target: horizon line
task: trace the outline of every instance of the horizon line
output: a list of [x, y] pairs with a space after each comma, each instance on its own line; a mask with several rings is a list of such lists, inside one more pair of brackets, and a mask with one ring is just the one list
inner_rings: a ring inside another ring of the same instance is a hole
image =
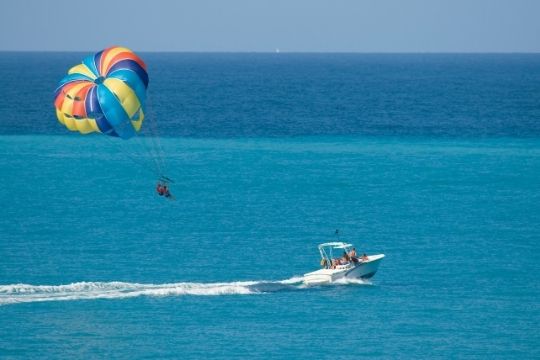
[[[279, 51], [247, 51], [243, 50], [237, 51], [220, 51], [206, 50], [202, 51], [180, 50], [138, 50], [128, 46], [125, 46], [139, 53], [173, 53], [196, 54], [273, 54], [277, 55], [286, 54], [364, 54], [368, 55], [371, 54], [375, 55], [380, 54], [435, 54], [493, 54], [540, 54], [540, 51], [285, 51], [280, 49]], [[84, 53], [100, 50], [13, 50], [0, 50], [0, 53]]]

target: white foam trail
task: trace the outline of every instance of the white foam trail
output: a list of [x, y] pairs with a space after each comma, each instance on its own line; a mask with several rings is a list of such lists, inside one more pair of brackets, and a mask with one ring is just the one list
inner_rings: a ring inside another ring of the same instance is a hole
[[[303, 284], [303, 277], [296, 276], [289, 279], [278, 281], [245, 281], [214, 283], [198, 283], [186, 282], [163, 284], [147, 284], [120, 282], [80, 282], [64, 285], [36, 285], [22, 284], [0, 285], [0, 305], [23, 303], [51, 301], [86, 300], [95, 299], [115, 299], [130, 298], [142, 296], [160, 297], [169, 296], [181, 296], [186, 295], [201, 296], [238, 295], [258, 294], [288, 290], [297, 290], [307, 288]], [[359, 284], [372, 284], [366, 281], [350, 279], [342, 279], [335, 282], [336, 285]]]
[[280, 281], [246, 281], [219, 283], [194, 283], [188, 282], [164, 284], [146, 284], [119, 282], [81, 282], [58, 286], [20, 284], [0, 285], [0, 305], [34, 302], [97, 299], [116, 299], [143, 296], [179, 296], [183, 295], [204, 296], [258, 294], [268, 292], [273, 292], [288, 289], [298, 289], [302, 287], [293, 285], [302, 282], [302, 277], [293, 277], [293, 278]]
[[302, 283], [304, 278], [302, 277], [304, 276], [295, 276], [291, 278], [277, 282], [283, 284], [295, 284]]
[[341, 278], [333, 282], [333, 284], [338, 285], [373, 285], [370, 281], [366, 279], [362, 279], [358, 278], [359, 279], [351, 278]]

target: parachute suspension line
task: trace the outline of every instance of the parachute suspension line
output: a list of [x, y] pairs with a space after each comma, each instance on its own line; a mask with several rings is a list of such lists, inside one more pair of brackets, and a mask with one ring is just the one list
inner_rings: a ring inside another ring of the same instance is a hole
[[[159, 158], [159, 155], [157, 151], [156, 147], [153, 143], [152, 136], [146, 133], [136, 133], [135, 137], [137, 141], [141, 148], [144, 148], [146, 152], [145, 156], [149, 157], [149, 161], [152, 165], [155, 170], [154, 170], [156, 177], [160, 178], [163, 174], [163, 165]], [[147, 118], [146, 122], [149, 126], [150, 123]], [[145, 128], [150, 128], [148, 126]]]
[[159, 161], [157, 161], [153, 150], [146, 140], [147, 137], [137, 134], [135, 137], [137, 142], [140, 146], [140, 147], [145, 149], [146, 152], [145, 157], [149, 156], [150, 157], [149, 162], [153, 167], [156, 174], [161, 174], [162, 170]]
[[150, 163], [145, 162], [141, 156], [137, 157], [137, 152], [132, 153], [126, 149], [126, 144], [120, 144], [118, 139], [113, 139], [108, 134], [103, 134], [102, 138], [104, 138], [117, 149], [123, 153], [134, 163], [149, 171], [154, 174], [159, 175], [159, 173], [155, 167]]
[[134, 163], [151, 172], [152, 173], [156, 173], [155, 169], [152, 165], [148, 163], [143, 160], [143, 157], [139, 156], [138, 157], [136, 152], [131, 152], [126, 149], [127, 144], [121, 144], [116, 141], [108, 136], [109, 135], [105, 135], [104, 138], [105, 138], [118, 150], [124, 154]]
[[158, 162], [159, 160], [161, 164], [162, 171], [165, 171], [165, 153], [163, 149], [161, 144], [160, 135], [158, 131], [157, 121], [155, 119], [152, 107], [150, 105], [150, 93], [148, 99], [149, 119], [150, 117], [149, 125], [149, 129], [152, 133], [151, 139], [154, 145], [158, 158]]
[[156, 157], [155, 157], [160, 177], [164, 177], [166, 169], [165, 168], [165, 153], [162, 147], [160, 136], [158, 129], [157, 122], [154, 115], [153, 109], [151, 105], [151, 99], [150, 94], [148, 94], [147, 101], [147, 107], [148, 111], [147, 122], [149, 126], [145, 127], [149, 130], [150, 134], [149, 138], [152, 143], [151, 147], [154, 149]]

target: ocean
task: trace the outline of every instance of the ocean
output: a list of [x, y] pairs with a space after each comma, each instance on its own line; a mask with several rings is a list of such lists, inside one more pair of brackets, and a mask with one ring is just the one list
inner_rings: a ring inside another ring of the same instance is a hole
[[[540, 358], [540, 262], [540, 54], [358, 54], [142, 53], [150, 76], [147, 121], [142, 132], [157, 124], [158, 140], [127, 141], [68, 132], [55, 118], [53, 96], [58, 80], [86, 54], [74, 53], [0, 53], [0, 348], [0, 358], [216, 358], [308, 359], [319, 358], [429, 358], [529, 359]], [[377, 274], [370, 280], [315, 287], [302, 286], [301, 275], [319, 268], [318, 244], [336, 240], [335, 229], [340, 229], [339, 240], [353, 243], [360, 252], [386, 254]], [[170, 178], [174, 202], [155, 195], [156, 176], [151, 170], [157, 158]]]

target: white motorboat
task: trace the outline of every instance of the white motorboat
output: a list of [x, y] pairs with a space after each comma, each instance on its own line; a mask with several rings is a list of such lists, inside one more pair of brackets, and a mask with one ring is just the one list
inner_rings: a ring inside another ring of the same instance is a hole
[[[384, 258], [384, 254], [373, 255], [353, 256], [355, 252], [350, 252], [354, 249], [353, 245], [341, 242], [331, 242], [321, 244], [318, 246], [321, 257], [321, 263], [322, 269], [304, 274], [304, 283], [307, 285], [320, 285], [332, 283], [341, 279], [368, 279], [374, 276], [378, 269], [380, 262]], [[334, 252], [337, 252], [337, 257], [334, 256]]]

